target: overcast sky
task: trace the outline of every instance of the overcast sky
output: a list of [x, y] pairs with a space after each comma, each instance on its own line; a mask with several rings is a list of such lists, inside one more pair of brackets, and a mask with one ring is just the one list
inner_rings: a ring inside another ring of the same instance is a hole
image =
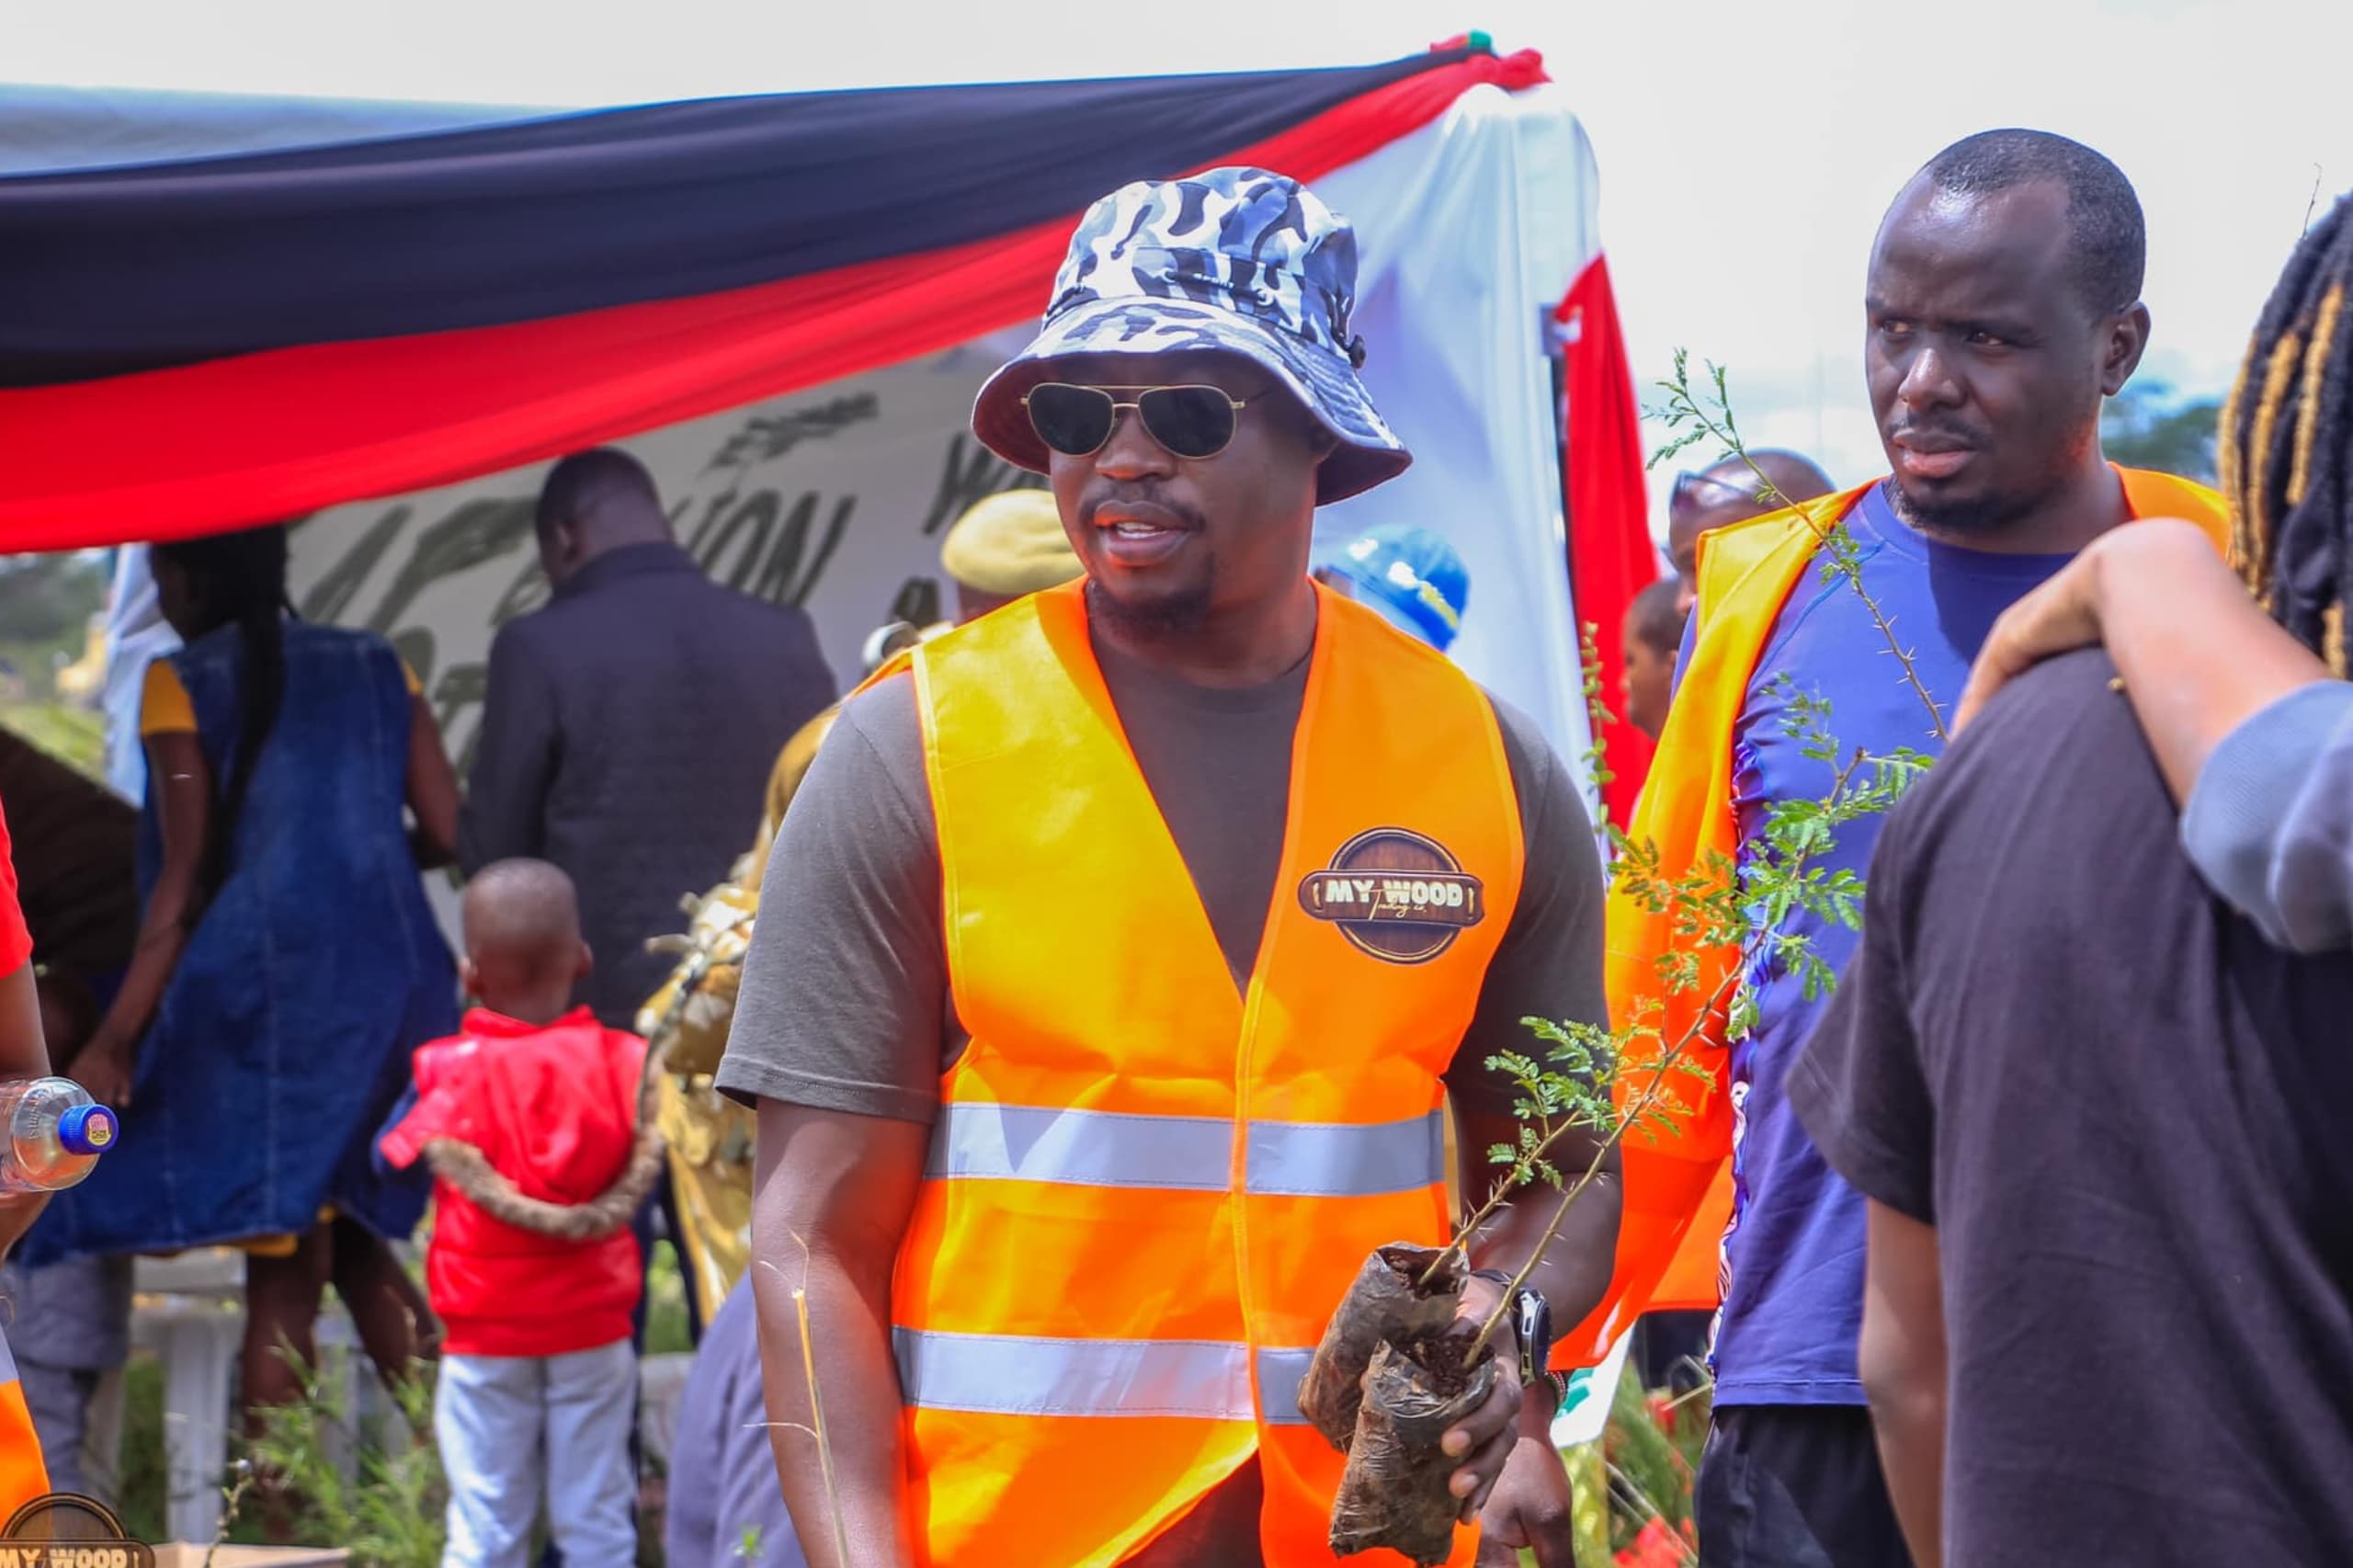
[[1664, 373], [1675, 346], [1728, 363], [1743, 423], [1757, 437], [1817, 451], [1841, 480], [1864, 478], [1881, 463], [1859, 380], [1860, 288], [1877, 218], [1908, 175], [1944, 143], [1982, 128], [2020, 123], [2078, 137], [2115, 158], [2138, 187], [2149, 216], [2154, 343], [2144, 371], [2201, 393], [2226, 387], [2256, 311], [2314, 198], [2353, 187], [2353, 5], [2342, 0], [1991, 0], [1926, 6], [1869, 0], [1396, 0], [1219, 6], [1151, 0], [0, 0], [0, 78], [34, 82], [558, 105], [886, 84], [1335, 64], [1393, 58], [1473, 26], [1490, 30], [1500, 48], [1538, 47], [1586, 119], [1601, 167], [1604, 231], [1640, 380]]

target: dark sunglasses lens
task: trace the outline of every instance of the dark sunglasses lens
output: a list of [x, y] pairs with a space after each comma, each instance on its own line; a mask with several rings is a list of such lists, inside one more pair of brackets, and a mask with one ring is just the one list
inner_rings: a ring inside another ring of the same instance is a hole
[[1216, 387], [1181, 386], [1153, 389], [1139, 395], [1139, 410], [1147, 432], [1168, 451], [1180, 458], [1207, 458], [1223, 450], [1235, 433], [1235, 414], [1231, 398]]
[[1047, 447], [1064, 455], [1084, 456], [1098, 450], [1109, 437], [1114, 417], [1114, 398], [1100, 389], [1061, 383], [1044, 383], [1031, 390], [1025, 403], [1034, 431]]

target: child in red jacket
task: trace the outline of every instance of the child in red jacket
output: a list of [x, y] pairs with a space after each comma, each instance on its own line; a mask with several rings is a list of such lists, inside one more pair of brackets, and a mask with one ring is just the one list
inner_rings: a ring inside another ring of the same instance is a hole
[[479, 1003], [459, 1034], [415, 1052], [415, 1106], [380, 1140], [385, 1159], [401, 1167], [425, 1157], [436, 1176], [436, 1211], [426, 1260], [430, 1301], [446, 1326], [435, 1427], [450, 1489], [444, 1568], [523, 1568], [543, 1490], [552, 1536], [567, 1568], [630, 1568], [635, 1560], [634, 1482], [629, 1447], [638, 1387], [630, 1321], [641, 1290], [641, 1257], [628, 1221], [659, 1169], [660, 1144], [638, 1117], [644, 1040], [600, 1027], [587, 1008], [568, 1006], [574, 985], [591, 965], [570, 879], [544, 861], [506, 860], [484, 869], [466, 888], [464, 987]]

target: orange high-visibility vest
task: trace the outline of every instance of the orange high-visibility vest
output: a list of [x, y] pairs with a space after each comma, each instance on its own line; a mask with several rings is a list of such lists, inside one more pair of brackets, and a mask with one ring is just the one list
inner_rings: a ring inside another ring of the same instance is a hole
[[[920, 1562], [949, 1568], [1096, 1568], [1129, 1558], [1256, 1454], [1264, 1476], [1261, 1544], [1269, 1568], [1331, 1563], [1327, 1520], [1344, 1460], [1298, 1413], [1297, 1385], [1327, 1320], [1372, 1248], [1392, 1241], [1440, 1244], [1449, 1233], [1440, 1152], [1441, 1086], [1518, 894], [1524, 854], [1517, 797], [1489, 699], [1448, 662], [1356, 605], [1324, 593], [1295, 745], [1282, 864], [1257, 960], [1239, 994], [1188, 873], [1129, 748], [1091, 649], [1079, 584], [1033, 596], [915, 650], [913, 664], [941, 859], [946, 943], [955, 1011], [972, 1039], [941, 1080], [941, 1116], [896, 1268], [892, 1318], [905, 1415], [908, 1526]], [[1469, 1562], [1476, 1531], [1461, 1529], [1452, 1562]]]
[[[1877, 482], [1708, 533], [1700, 540], [1692, 646], [1628, 836], [1656, 846], [1659, 879], [1672, 882], [1715, 855], [1736, 858], [1740, 840], [1733, 810], [1733, 737], [1755, 675], [1781, 608], [1813, 561], [1823, 531], [1845, 515]], [[1712, 1085], [1677, 1075], [1667, 1086], [1685, 1108], [1675, 1133], [1631, 1134], [1622, 1146], [1624, 1182], [1616, 1267], [1608, 1292], [1568, 1343], [1580, 1358], [1597, 1361], [1643, 1311], [1719, 1304], [1721, 1243], [1732, 1203], [1726, 1166], [1731, 1149], [1730, 1061], [1720, 1012], [1702, 1021], [1688, 1057], [1711, 1068]], [[1663, 996], [1657, 960], [1691, 945], [1676, 937], [1672, 917], [1654, 915], [1620, 893], [1608, 900], [1607, 981], [1612, 1020], [1622, 1028], [1640, 1012], [1656, 1022], [1665, 1043], [1679, 1040], [1738, 960], [1736, 946], [1699, 951], [1698, 988]], [[2131, 517], [2177, 517], [2198, 523], [2227, 552], [2230, 528], [2226, 506], [2215, 492], [2191, 482], [2149, 472], [2118, 469]], [[1649, 1081], [1631, 1051], [1619, 1079], [1621, 1101]]]
[[0, 1336], [0, 1521], [5, 1521], [25, 1505], [50, 1494], [51, 1488], [40, 1447], [18, 1379], [17, 1368], [5, 1338]]

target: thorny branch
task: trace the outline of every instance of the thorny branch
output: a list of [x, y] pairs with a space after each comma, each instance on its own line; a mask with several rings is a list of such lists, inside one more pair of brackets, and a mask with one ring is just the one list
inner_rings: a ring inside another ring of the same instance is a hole
[[[1510, 1166], [1439, 1255], [1439, 1262], [1459, 1252], [1517, 1188], [1540, 1177], [1565, 1189], [1546, 1227], [1469, 1349], [1470, 1360], [1483, 1351], [1578, 1199], [1597, 1178], [1609, 1154], [1636, 1125], [1673, 1126], [1680, 1108], [1667, 1086], [1670, 1074], [1713, 1079], [1688, 1055], [1719, 1015], [1727, 1044], [1745, 1039], [1758, 1023], [1757, 980], [1775, 966], [1798, 976], [1808, 1001], [1828, 994], [1837, 979], [1805, 934], [1783, 928], [1793, 912], [1853, 929], [1860, 924], [1864, 883], [1852, 870], [1824, 871], [1809, 862], [1835, 846], [1839, 826], [1889, 810], [1930, 762], [1910, 747], [1878, 756], [1858, 748], [1839, 766], [1841, 749], [1828, 729], [1829, 703], [1815, 696], [1786, 691], [1782, 728], [1805, 756], [1836, 767], [1830, 791], [1820, 800], [1772, 801], [1752, 853], [1736, 862], [1718, 854], [1669, 883], [1659, 879], [1656, 846], [1635, 844], [1602, 816], [1597, 818], [1617, 890], [1651, 915], [1669, 920], [1678, 946], [1657, 960], [1662, 997], [1699, 988], [1699, 951], [1733, 946], [1737, 956], [1672, 1044], [1646, 1063], [1649, 1079], [1621, 1108], [1606, 1084], [1624, 1071], [1626, 1046], [1662, 1036], [1647, 1024], [1610, 1032], [1597, 1026], [1524, 1020], [1549, 1050], [1549, 1067], [1522, 1053], [1500, 1053], [1486, 1065], [1511, 1074], [1521, 1091], [1519, 1144], [1491, 1147], [1490, 1163]], [[1740, 459], [1756, 477], [1761, 499], [1793, 506], [1748, 451], [1732, 409], [1725, 369], [1711, 363], [1711, 400], [1692, 391], [1687, 351], [1677, 350], [1666, 407], [1652, 411], [1677, 433], [1652, 458], [1653, 465], [1710, 438]], [[1942, 713], [1888, 618], [1868, 590], [1852, 537], [1841, 523], [1799, 509], [1826, 553], [1825, 578], [1841, 577], [1865, 608], [1928, 714], [1937, 739], [1949, 739]], [[1597, 782], [1609, 778], [1601, 738], [1611, 717], [1603, 704], [1596, 628], [1586, 626], [1580, 642], [1594, 740], [1586, 763]], [[1577, 1181], [1568, 1186], [1547, 1156], [1569, 1131], [1608, 1128]], [[1641, 1012], [1665, 1011], [1655, 996], [1637, 1005]]]
[[[1504, 1306], [1487, 1319], [1464, 1357], [1473, 1363], [1508, 1312], [1509, 1304], [1531, 1276], [1574, 1203], [1597, 1178], [1608, 1157], [1633, 1127], [1673, 1113], [1677, 1108], [1665, 1084], [1668, 1074], [1682, 1071], [1684, 1060], [1718, 1010], [1734, 1000], [1760, 961], [1791, 940], [1778, 929], [1779, 921], [1758, 920], [1742, 944], [1739, 961], [1729, 968], [1704, 1006], [1697, 1009], [1673, 1046], [1647, 1065], [1651, 1075], [1631, 1104], [1619, 1113], [1579, 1178], [1564, 1191], [1540, 1237], [1506, 1289]], [[1813, 905], [1809, 889], [1843, 889], [1844, 882], [1808, 877], [1807, 861], [1831, 842], [1828, 834], [1802, 835], [1790, 858], [1769, 875], [1779, 886], [1756, 889], [1780, 908]], [[1828, 796], [1820, 804], [1824, 816], [1845, 820], [1855, 801], [1854, 782], [1868, 766], [1881, 770], [1909, 766], [1901, 758], [1879, 758], [1859, 749], [1838, 770]], [[1490, 1215], [1517, 1184], [1507, 1175], [1448, 1249], [1464, 1244], [1481, 1219]], [[1801, 741], [1812, 747], [1829, 739], [1810, 718], [1821, 710], [1802, 705], [1797, 710]], [[1528, 1024], [1540, 1035], [1568, 1033], [1544, 1020], [1529, 1019]], [[1753, 1017], [1730, 1038], [1741, 1038], [1754, 1023]], [[1548, 1144], [1570, 1129], [1566, 1124], [1551, 1134]], [[1746, 880], [1755, 885], [1769, 879], [1755, 875]], [[1628, 1040], [1643, 1038], [1636, 1029]]]
[[1821, 520], [1814, 510], [1788, 497], [1756, 462], [1738, 433], [1728, 393], [1728, 372], [1711, 361], [1707, 367], [1714, 389], [1706, 400], [1692, 390], [1688, 369], [1688, 350], [1677, 349], [1672, 378], [1655, 384], [1666, 394], [1666, 403], [1650, 412], [1682, 433], [1654, 455], [1653, 465], [1703, 440], [1713, 439], [1744, 463], [1759, 482], [1758, 496], [1777, 508], [1795, 508], [1820, 541], [1825, 553], [1824, 572], [1846, 579], [1902, 668], [1903, 678], [1928, 712], [1933, 734], [1940, 744], [1950, 740], [1944, 716], [1890, 619], [1864, 585], [1859, 551], [1842, 519]]

